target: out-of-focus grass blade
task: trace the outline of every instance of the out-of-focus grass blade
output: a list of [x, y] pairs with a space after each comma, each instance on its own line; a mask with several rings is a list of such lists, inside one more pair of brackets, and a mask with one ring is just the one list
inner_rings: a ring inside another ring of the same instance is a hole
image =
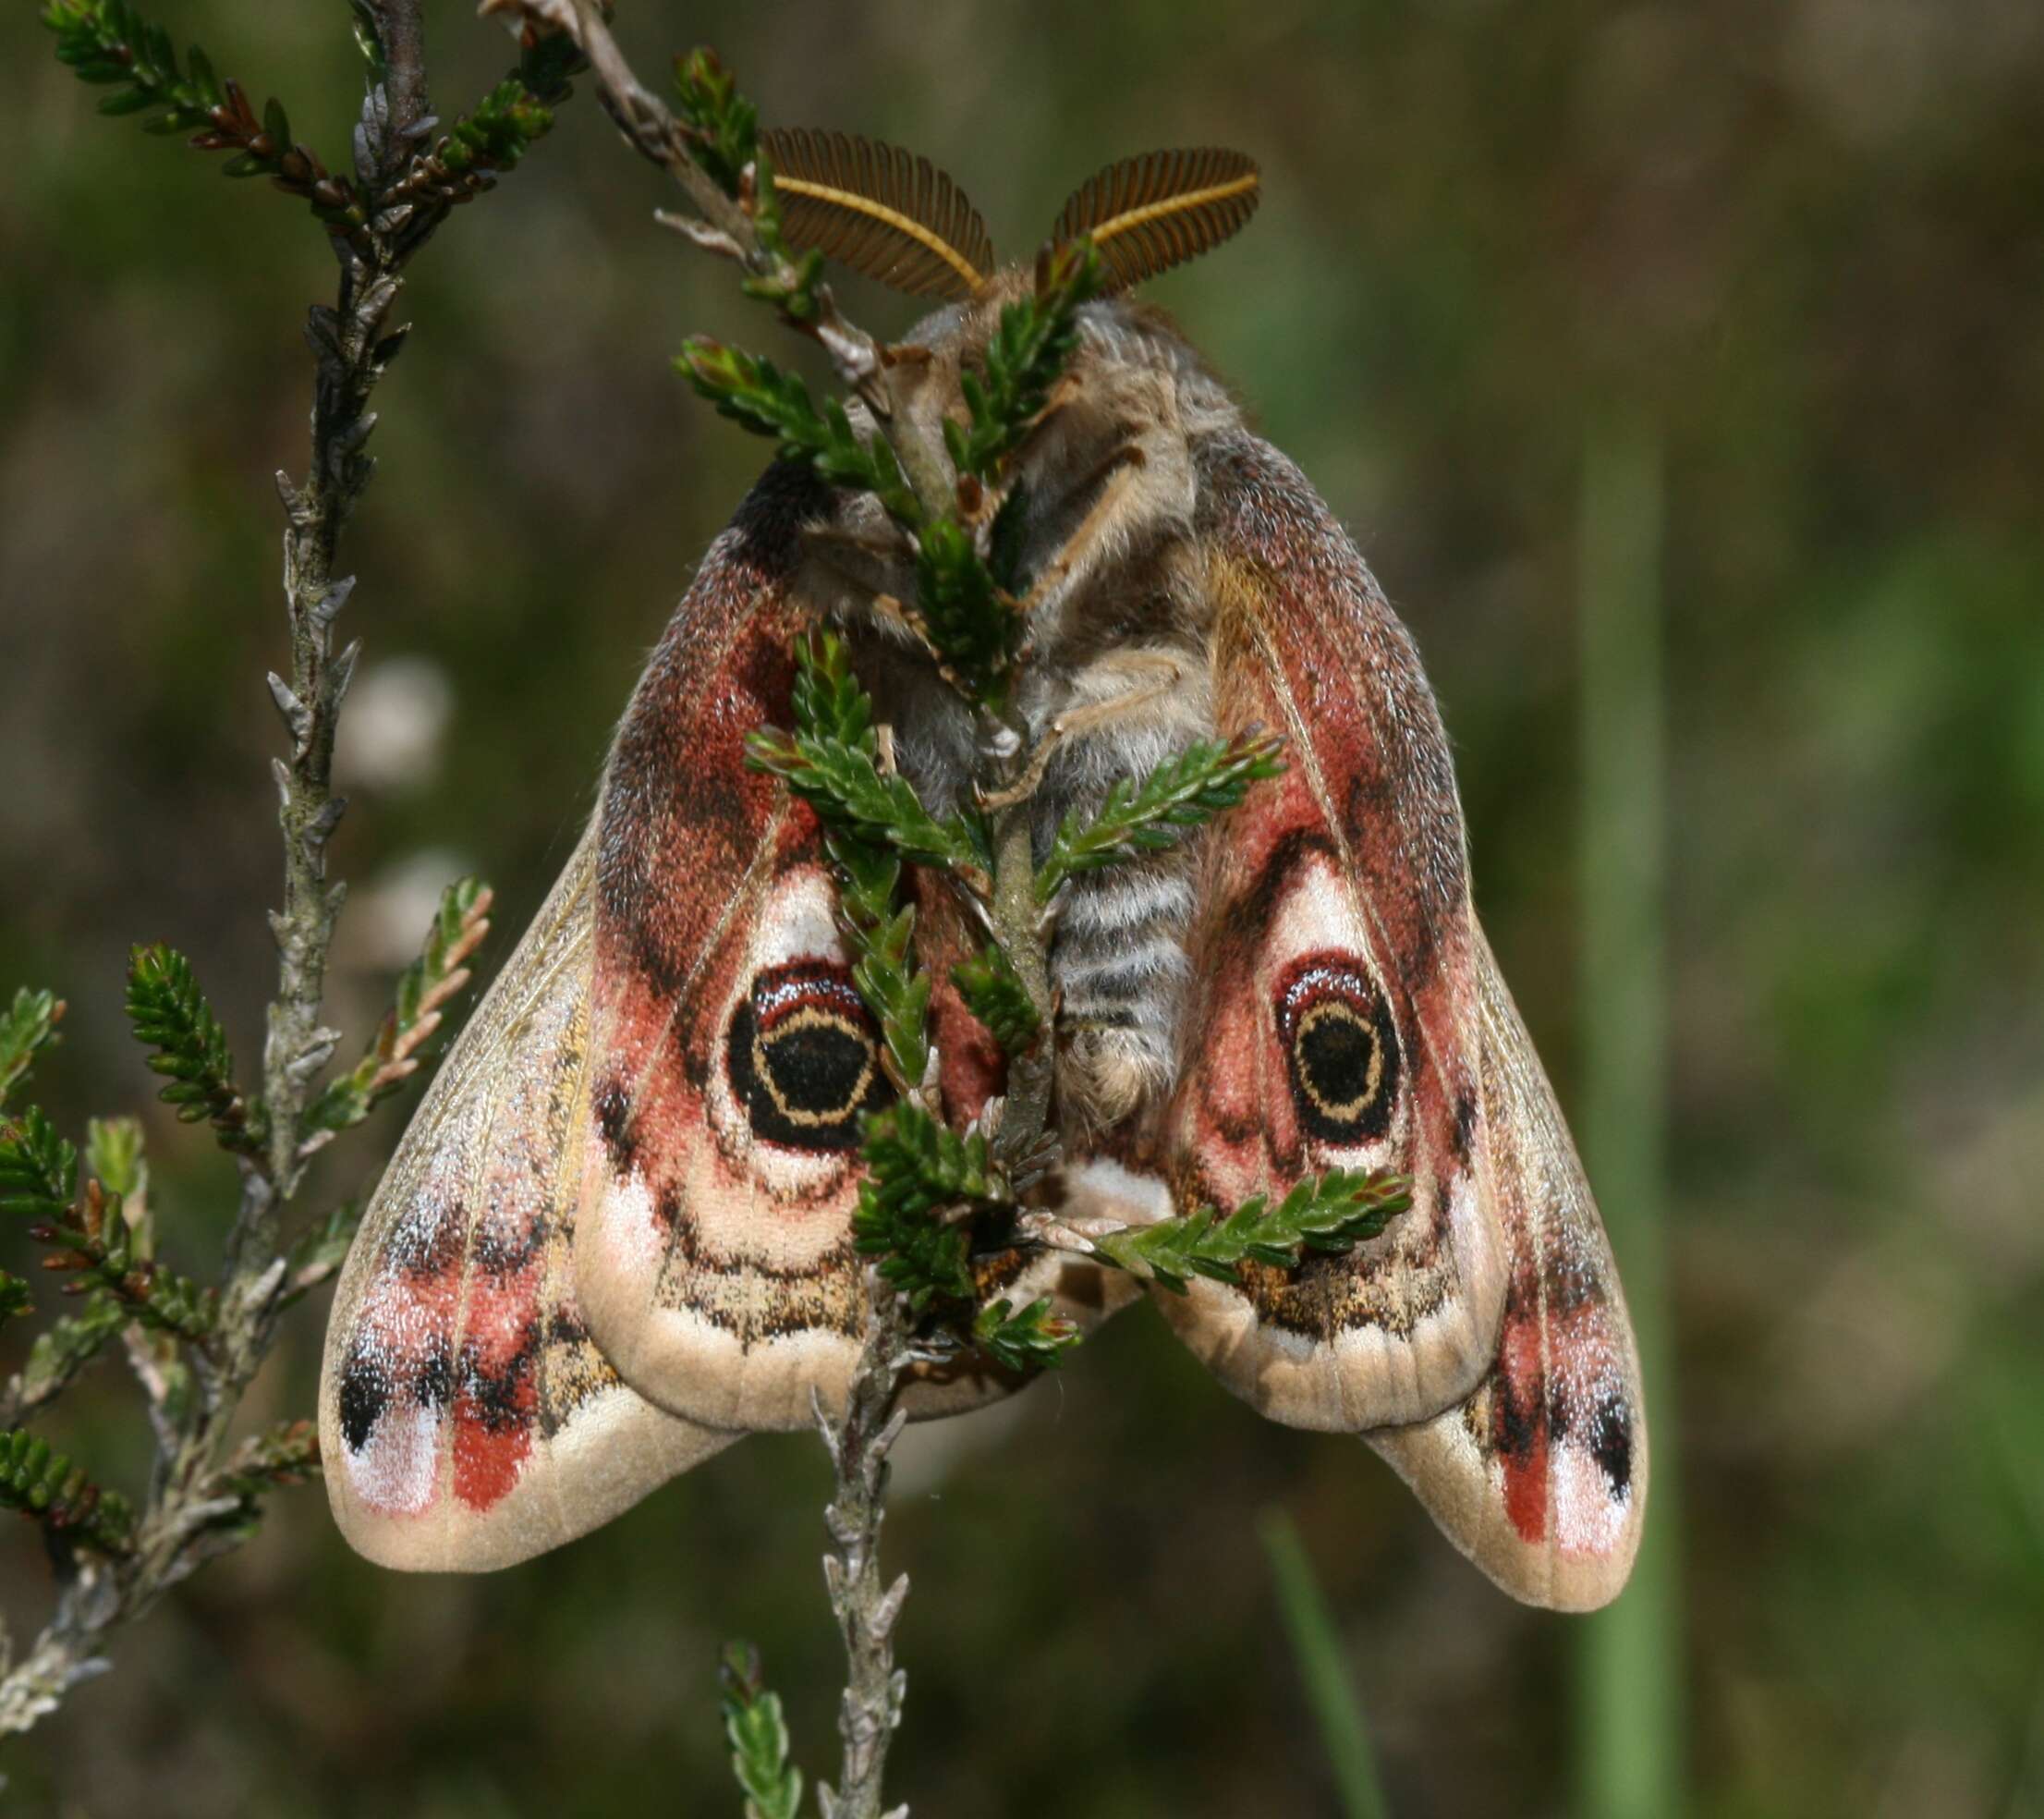
[[1263, 1512], [1259, 1526], [1276, 1585], [1281, 1610], [1298, 1668], [1317, 1719], [1346, 1819], [1388, 1819], [1389, 1809], [1378, 1779], [1376, 1764], [1357, 1692], [1343, 1659], [1338, 1638], [1296, 1526], [1284, 1512], [1273, 1509]]
[[1662, 481], [1659, 441], [1638, 423], [1606, 423], [1586, 446], [1579, 557], [1582, 716], [1581, 871], [1584, 1073], [1580, 1129], [1588, 1173], [1613, 1244], [1638, 1345], [1653, 1447], [1650, 1500], [1640, 1553], [1628, 1586], [1612, 1606], [1585, 1620], [1577, 1705], [1577, 1769], [1584, 1819], [1673, 1819], [1684, 1810], [1682, 1621], [1678, 1572], [1681, 1520], [1664, 1238], [1666, 771], [1661, 644]]

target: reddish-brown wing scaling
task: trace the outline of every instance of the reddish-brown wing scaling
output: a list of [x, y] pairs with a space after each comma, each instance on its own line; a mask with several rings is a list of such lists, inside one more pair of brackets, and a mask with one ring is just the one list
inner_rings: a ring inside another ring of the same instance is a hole
[[1612, 1598], [1626, 1581], [1638, 1543], [1648, 1488], [1648, 1444], [1636, 1356], [1613, 1263], [1581, 1168], [1534, 1050], [1486, 944], [1479, 946], [1483, 1013], [1482, 1076], [1497, 1193], [1507, 1239], [1511, 1272], [1501, 1339], [1493, 1368], [1467, 1401], [1425, 1423], [1369, 1435], [1460, 1547], [1503, 1588], [1524, 1601], [1563, 1609], [1593, 1609]]
[[588, 1337], [575, 1298], [570, 1251], [586, 1118], [594, 840], [585, 836], [548, 902], [435, 1078], [371, 1204], [340, 1280], [328, 1334], [319, 1406], [326, 1481], [338, 1523], [359, 1551], [385, 1566], [467, 1571], [506, 1566], [587, 1532], [735, 1437], [667, 1416], [627, 1389]]
[[629, 1383], [665, 1408], [720, 1427], [794, 1427], [809, 1421], [809, 1386], [838, 1385], [856, 1356], [862, 1305], [848, 1229], [859, 1175], [858, 1120], [887, 1099], [872, 1020], [854, 988], [816, 816], [777, 780], [747, 768], [744, 742], [755, 729], [790, 725], [794, 641], [809, 622], [792, 590], [803, 524], [823, 509], [821, 489], [792, 468], [773, 469], [715, 543], [642, 676], [614, 747], [600, 805], [591, 1117], [577, 1262], [579, 1288], [593, 1334]]
[[1478, 1069], [1476, 950], [1460, 812], [1446, 740], [1414, 648], [1346, 537], [1295, 468], [1269, 446], [1239, 434], [1208, 444], [1200, 460], [1198, 529], [1207, 554], [1214, 630], [1215, 720], [1223, 734], [1260, 725], [1287, 736], [1287, 768], [1214, 830], [1190, 947], [1195, 983], [1181, 1083], [1164, 1119], [1164, 1157], [1175, 1205], [1232, 1207], [1338, 1166], [1409, 1175], [1414, 1202], [1377, 1239], [1343, 1256], [1309, 1256], [1295, 1274], [1251, 1264], [1244, 1288], [1196, 1280], [1189, 1298], [1161, 1297], [1178, 1331], [1230, 1387], [1271, 1417], [1296, 1425], [1350, 1431], [1428, 1418], [1468, 1394], [1494, 1353], [1506, 1266], [1488, 1167], [1486, 1117]]
[[[879, 1032], [855, 985], [817, 818], [778, 781], [745, 768], [745, 738], [758, 727], [790, 726], [794, 640], [821, 616], [796, 587], [803, 524], [821, 515], [825, 496], [806, 476], [773, 470], [716, 543], [653, 656], [617, 737], [600, 807], [591, 1117], [577, 1257], [578, 1287], [592, 1333], [629, 1384], [663, 1408], [713, 1426], [749, 1429], [808, 1425], [813, 1392], [838, 1403], [858, 1354], [867, 1301], [850, 1227], [861, 1176], [861, 1120], [893, 1096], [880, 1063]], [[945, 985], [932, 1007], [946, 1088], [969, 1115], [994, 1088], [998, 1064]], [[972, 1373], [912, 1387], [907, 1405], [918, 1413], [951, 1412], [1012, 1386]], [[925, 948], [941, 975], [962, 943], [953, 912], [924, 891]], [[1065, 1273], [1098, 1278], [1082, 1267], [1016, 1276], [1015, 1293], [1064, 1292]]]

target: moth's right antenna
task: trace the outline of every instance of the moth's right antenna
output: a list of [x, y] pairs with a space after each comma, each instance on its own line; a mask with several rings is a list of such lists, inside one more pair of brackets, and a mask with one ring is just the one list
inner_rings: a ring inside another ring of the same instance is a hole
[[1067, 201], [1052, 235], [1060, 243], [1088, 233], [1108, 269], [1109, 289], [1125, 289], [1219, 245], [1247, 224], [1260, 200], [1257, 165], [1245, 154], [1217, 147], [1153, 153], [1109, 165], [1077, 190]]

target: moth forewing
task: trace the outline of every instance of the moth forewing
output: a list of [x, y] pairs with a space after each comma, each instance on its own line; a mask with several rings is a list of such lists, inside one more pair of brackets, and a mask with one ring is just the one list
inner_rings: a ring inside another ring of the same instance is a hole
[[549, 899], [438, 1073], [373, 1198], [342, 1273], [328, 1329], [319, 1404], [325, 1477], [337, 1522], [356, 1549], [382, 1565], [418, 1570], [478, 1570], [508, 1566], [590, 1531], [736, 1437], [663, 1414], [626, 1386], [588, 1338], [575, 1298], [570, 1253], [586, 1120], [594, 830], [578, 847]]
[[[747, 767], [748, 735], [793, 724], [794, 641], [839, 604], [815, 592], [814, 531], [833, 522], [834, 502], [795, 469], [772, 470], [712, 550], [657, 649], [618, 734], [602, 793], [592, 1022], [591, 1108], [577, 1249], [578, 1288], [593, 1336], [627, 1382], [663, 1409], [721, 1428], [770, 1429], [809, 1425], [816, 1403], [839, 1408], [857, 1361], [867, 1311], [866, 1266], [852, 1244], [865, 1118], [894, 1100], [876, 1021], [858, 991], [818, 818], [781, 780]], [[905, 663], [896, 631], [861, 617], [851, 629], [868, 670], [892, 678], [888, 714], [926, 764], [958, 762], [956, 740], [930, 733], [945, 717], [946, 687], [927, 664]], [[987, 1287], [1023, 1300], [1051, 1293], [1083, 1325], [1120, 1304], [1082, 1262], [1019, 1259], [988, 1267]], [[904, 1404], [917, 1415], [952, 1412], [1008, 1392], [1015, 1381], [968, 1361], [912, 1382]], [[945, 983], [931, 1006], [955, 1117], [972, 1116], [994, 1086], [984, 1075], [967, 1087], [968, 1021]], [[964, 934], [925, 902], [920, 951], [934, 979], [944, 983]]]
[[786, 724], [802, 606], [788, 584], [801, 559], [800, 528], [826, 509], [823, 489], [799, 470], [773, 470], [712, 548], [642, 677], [613, 749], [600, 801], [591, 1109], [577, 1255], [578, 1290], [598, 1343], [643, 1395], [685, 1417], [733, 1428], [793, 1428], [809, 1421], [809, 1389], [838, 1398], [857, 1355], [864, 1301], [850, 1241], [860, 1120], [889, 1091], [877, 1069], [877, 1030], [853, 985], [815, 815], [778, 781], [747, 767], [745, 739], [758, 728]]
[[1330, 1167], [1407, 1176], [1413, 1202], [1381, 1234], [1344, 1255], [1310, 1257], [1293, 1271], [1248, 1264], [1242, 1288], [1206, 1282], [1163, 1305], [1180, 1334], [1237, 1395], [1288, 1424], [1347, 1431], [1426, 1418], [1466, 1395], [1493, 1357], [1505, 1280], [1503, 1240], [1490, 1187], [1477, 1059], [1477, 982], [1460, 812], [1438, 715], [1412, 645], [1349, 542], [1294, 466], [1241, 429], [1201, 443], [1198, 523], [1211, 606], [1214, 714], [1222, 736], [1263, 725], [1286, 735], [1286, 774], [1260, 786], [1209, 836], [1202, 898], [1188, 941], [1194, 983], [1183, 1067], [1163, 1126], [1171, 1185], [1181, 1211], [1283, 1194]]

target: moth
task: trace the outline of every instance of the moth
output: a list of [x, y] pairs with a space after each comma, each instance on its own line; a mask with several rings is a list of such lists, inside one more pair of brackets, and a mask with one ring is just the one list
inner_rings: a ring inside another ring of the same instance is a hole
[[[1360, 1434], [1406, 1480], [1452, 1541], [1514, 1597], [1563, 1609], [1599, 1606], [1624, 1585], [1640, 1534], [1649, 1468], [1636, 1357], [1608, 1243], [1556, 1102], [1472, 908], [1465, 833], [1448, 744], [1413, 641], [1329, 509], [1168, 319], [1127, 295], [1142, 280], [1232, 236], [1256, 208], [1257, 169], [1236, 153], [1159, 153], [1108, 167], [1071, 196], [1055, 233], [1090, 233], [1113, 282], [1082, 310], [1079, 350], [1013, 465], [1034, 652], [1017, 700], [1047, 751], [1035, 808], [1042, 848], [1062, 816], [1201, 740], [1268, 726], [1286, 737], [1286, 769], [1230, 814], [1140, 862], [1070, 880], [1053, 909], [1060, 1166], [1035, 1191], [1047, 1205], [1132, 1223], [1273, 1193], [1336, 1166], [1408, 1176], [1411, 1207], [1355, 1250], [1154, 1297], [1177, 1333], [1227, 1387], [1281, 1423]], [[361, 1226], [335, 1301], [319, 1402], [327, 1480], [339, 1524], [362, 1554], [399, 1569], [500, 1568], [583, 1533], [747, 1432], [797, 1427], [843, 1396], [858, 1348], [866, 1295], [851, 1240], [862, 1116], [888, 1103], [875, 1023], [853, 984], [816, 816], [778, 780], [745, 766], [747, 734], [790, 722], [795, 640], [815, 624], [839, 627], [891, 732], [894, 761], [938, 814], [968, 790], [976, 734], [965, 710], [886, 606], [913, 592], [913, 552], [875, 503], [776, 463], [711, 547], [623, 715], [589, 831], [419, 1109]], [[980, 217], [952, 180], [902, 150], [831, 133], [768, 134], [787, 237], [938, 306], [907, 337], [905, 408], [934, 436], [1026, 274], [997, 266]], [[938, 982], [931, 1019], [947, 1115], [971, 1117], [1003, 1089], [1003, 1056], [943, 982], [968, 920], [943, 879], [917, 872], [919, 936]], [[1054, 1252], [1011, 1264], [1003, 1289], [1094, 1325], [1147, 1290], [1080, 1256]], [[926, 1370], [904, 1393], [919, 1419], [975, 1408], [1017, 1386], [990, 1366]]]

